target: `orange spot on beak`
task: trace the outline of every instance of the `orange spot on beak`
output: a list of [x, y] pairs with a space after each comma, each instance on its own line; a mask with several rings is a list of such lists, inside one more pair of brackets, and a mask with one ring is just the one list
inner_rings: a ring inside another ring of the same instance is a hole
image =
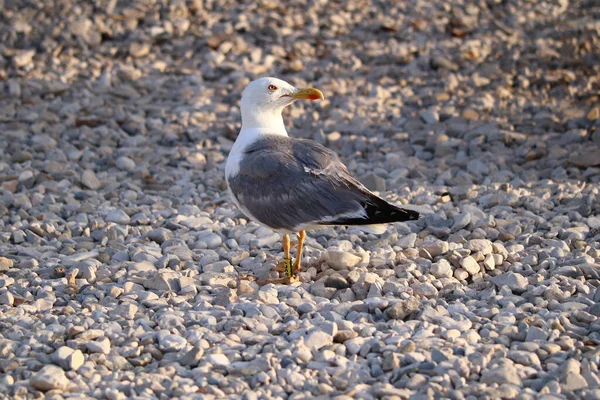
[[321, 100], [325, 99], [323, 93], [319, 90], [315, 88], [302, 88], [304, 89], [300, 89], [295, 93], [291, 94], [291, 98], [292, 97], [296, 100], [302, 99], [313, 100]]

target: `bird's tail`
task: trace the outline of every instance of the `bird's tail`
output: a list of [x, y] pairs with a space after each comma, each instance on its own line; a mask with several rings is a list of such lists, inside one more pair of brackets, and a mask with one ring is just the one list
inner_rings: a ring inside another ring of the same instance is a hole
[[343, 217], [335, 221], [328, 222], [328, 224], [335, 225], [375, 225], [395, 222], [399, 222], [413, 220], [417, 220], [420, 215], [417, 211], [401, 208], [394, 205], [379, 197], [372, 193], [365, 193], [367, 198], [361, 205], [365, 211], [365, 215], [360, 217]]
[[369, 200], [371, 204], [367, 203], [365, 209], [367, 216], [366, 220], [369, 221], [368, 224], [388, 223], [415, 220], [419, 218], [420, 214], [416, 211], [398, 207], [371, 193]]

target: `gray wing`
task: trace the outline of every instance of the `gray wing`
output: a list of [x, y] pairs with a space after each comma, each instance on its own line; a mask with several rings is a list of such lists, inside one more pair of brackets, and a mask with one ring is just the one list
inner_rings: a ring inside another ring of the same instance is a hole
[[402, 210], [386, 202], [373, 194], [355, 179], [332, 151], [314, 141], [284, 137], [269, 137], [256, 142], [247, 148], [240, 164], [239, 174], [229, 180], [230, 188], [240, 204], [260, 222], [275, 229], [284, 229], [291, 230], [305, 224], [358, 225], [391, 222], [390, 216]]

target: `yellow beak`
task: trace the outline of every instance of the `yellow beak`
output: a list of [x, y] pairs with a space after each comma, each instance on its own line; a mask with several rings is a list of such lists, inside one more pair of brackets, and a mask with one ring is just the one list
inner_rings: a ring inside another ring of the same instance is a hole
[[319, 90], [315, 88], [302, 88], [304, 89], [300, 89], [296, 92], [291, 95], [295, 100], [305, 99], [312, 100], [324, 100], [324, 96], [322, 92]]

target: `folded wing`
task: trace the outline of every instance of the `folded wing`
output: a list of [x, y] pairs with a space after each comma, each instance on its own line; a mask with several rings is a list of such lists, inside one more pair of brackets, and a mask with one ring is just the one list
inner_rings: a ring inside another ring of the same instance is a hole
[[293, 231], [308, 225], [369, 225], [418, 219], [417, 212], [396, 207], [372, 193], [350, 174], [347, 169], [329, 149], [313, 141], [272, 135], [268, 135], [252, 144], [246, 149], [240, 164], [240, 170], [236, 176], [229, 178], [230, 189], [243, 209], [260, 222], [275, 229], [283, 229]]

